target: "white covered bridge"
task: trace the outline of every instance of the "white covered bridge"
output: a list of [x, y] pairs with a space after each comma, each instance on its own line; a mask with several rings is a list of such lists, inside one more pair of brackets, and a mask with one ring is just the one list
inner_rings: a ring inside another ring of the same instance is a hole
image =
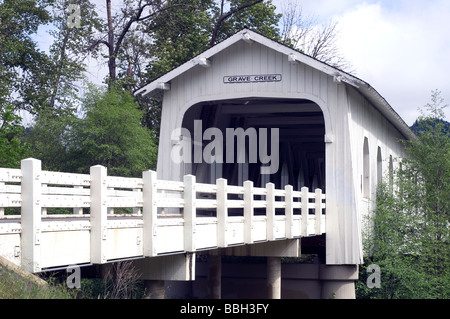
[[[102, 166], [93, 166], [89, 174], [74, 174], [41, 170], [41, 161], [34, 159], [26, 159], [21, 162], [21, 169], [0, 168], [0, 255], [33, 273], [77, 265], [81, 266], [110, 263], [122, 260], [174, 255], [168, 259], [152, 263], [143, 278], [150, 279], [195, 280], [195, 258], [189, 253], [222, 248], [256, 244], [253, 255], [262, 256], [300, 256], [300, 247], [297, 238], [323, 234], [325, 227], [325, 197], [319, 188], [313, 194], [306, 188], [295, 192], [289, 184], [284, 190], [275, 189], [273, 183], [268, 183], [265, 188], [254, 187], [252, 181], [246, 181], [242, 187], [227, 185], [227, 179], [218, 179], [216, 185], [196, 183], [195, 176], [186, 175], [183, 182], [158, 180], [154, 171], [143, 172], [142, 178], [131, 178], [107, 176], [107, 169]], [[242, 215], [229, 214], [231, 208], [242, 209]], [[67, 214], [53, 213], [55, 208], [65, 208]], [[129, 209], [126, 213], [117, 214], [117, 209]], [[165, 213], [166, 210], [178, 209], [179, 213]], [[174, 267], [173, 271], [163, 270], [167, 267]], [[257, 209], [262, 209], [265, 213], [257, 214]], [[276, 244], [266, 246], [270, 241]]]
[[[290, 296], [299, 297], [353, 297], [358, 266], [363, 260], [362, 233], [364, 216], [371, 210], [377, 186], [395, 167], [394, 158], [401, 157], [404, 151], [401, 141], [413, 138], [413, 133], [382, 96], [366, 82], [252, 31], [244, 29], [135, 92], [137, 98], [161, 100], [162, 108], [157, 172], [146, 171], [141, 178], [108, 177], [106, 168], [95, 165], [87, 175], [42, 171], [39, 160], [23, 159], [21, 169], [0, 168], [0, 211], [0, 254], [33, 272], [76, 264], [103, 264], [126, 259], [136, 259], [146, 280], [192, 281], [191, 291], [200, 291], [201, 277], [209, 277], [210, 288], [215, 287], [214, 297], [238, 296], [238, 292], [250, 292], [239, 296], [250, 297], [262, 287], [249, 279], [258, 273], [257, 266], [244, 264], [221, 269], [220, 259], [212, 256], [267, 256], [267, 283], [272, 290], [270, 297]], [[316, 265], [280, 265], [280, 257], [299, 257], [306, 242], [310, 239], [308, 250], [321, 255]], [[223, 142], [229, 143], [227, 130], [242, 131], [249, 142], [242, 147], [223, 148]], [[196, 269], [194, 254], [208, 254], [211, 266]], [[262, 140], [272, 142], [270, 157], [267, 147], [254, 159], [255, 145]], [[70, 214], [61, 215], [53, 214], [57, 207], [70, 209]], [[235, 280], [227, 287], [220, 288], [220, 279]], [[175, 160], [173, 150], [181, 151]]]
[[[293, 191], [291, 185], [278, 191], [271, 182], [264, 188], [256, 188], [251, 181], [245, 182], [243, 187], [227, 185], [226, 179], [218, 179], [215, 185], [196, 183], [195, 176], [186, 175], [183, 182], [157, 180], [155, 171], [145, 171], [142, 178], [130, 178], [107, 176], [107, 168], [100, 166], [91, 167], [91, 174], [77, 174], [43, 171], [39, 160], [27, 159], [22, 161], [22, 169], [0, 169], [0, 208], [0, 243], [1, 255], [32, 272], [39, 272], [46, 269], [79, 264], [100, 264], [133, 257], [151, 257], [168, 254], [192, 253], [201, 250], [297, 238], [324, 233], [325, 226], [325, 197], [319, 188], [314, 194], [304, 188], [301, 192]], [[52, 208], [71, 208], [70, 214], [49, 214]], [[7, 207], [20, 207], [20, 215], [4, 215]], [[243, 216], [230, 216], [228, 208], [243, 208]], [[115, 208], [130, 208], [130, 213], [115, 214]], [[181, 209], [179, 214], [165, 214], [167, 208]], [[264, 208], [265, 214], [255, 215], [256, 208]], [[275, 214], [278, 208], [282, 209], [282, 214]], [[294, 252], [299, 250], [294, 244]], [[291, 249], [289, 244], [282, 244]]]

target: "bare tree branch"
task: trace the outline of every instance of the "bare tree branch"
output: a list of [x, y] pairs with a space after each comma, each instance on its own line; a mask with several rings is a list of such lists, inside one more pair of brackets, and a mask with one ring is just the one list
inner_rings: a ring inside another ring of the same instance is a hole
[[221, 9], [221, 14], [215, 24], [214, 28], [209, 45], [210, 47], [213, 46], [216, 40], [219, 30], [220, 27], [224, 21], [234, 14], [242, 10], [255, 5], [259, 3], [263, 2], [263, 0], [259, 0], [249, 3], [243, 5], [233, 10], [231, 10], [227, 13], [223, 15], [223, 4], [224, 6], [223, 0], [222, 0]]
[[315, 18], [303, 17], [302, 10], [296, 3], [289, 2], [287, 6], [285, 5], [282, 6], [282, 39], [283, 43], [290, 45], [294, 48], [301, 51], [310, 56], [316, 59], [326, 63], [334, 67], [351, 72], [352, 65], [341, 55], [337, 46], [337, 42], [339, 35], [337, 21], [330, 21], [322, 25], [318, 24]]

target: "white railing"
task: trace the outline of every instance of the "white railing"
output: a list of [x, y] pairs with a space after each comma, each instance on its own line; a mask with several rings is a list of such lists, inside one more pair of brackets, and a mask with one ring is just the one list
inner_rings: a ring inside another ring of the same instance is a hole
[[[142, 178], [130, 178], [107, 176], [107, 169], [102, 166], [92, 166], [89, 174], [78, 174], [43, 171], [39, 159], [22, 160], [21, 169], [0, 168], [0, 234], [21, 233], [20, 246], [22, 265], [25, 259], [34, 266], [29, 269], [35, 273], [44, 267], [67, 261], [46, 261], [44, 257], [51, 253], [56, 255], [58, 248], [45, 246], [57, 237], [46, 239], [49, 233], [77, 231], [84, 236], [76, 239], [81, 247], [86, 245], [89, 256], [81, 258], [86, 262], [103, 263], [115, 258], [123, 258], [135, 255], [150, 256], [177, 251], [193, 252], [199, 249], [223, 247], [239, 244], [250, 244], [261, 241], [296, 238], [324, 233], [325, 210], [325, 196], [318, 188], [313, 194], [305, 187], [295, 192], [292, 186], [287, 185], [284, 190], [275, 189], [271, 182], [264, 188], [253, 187], [253, 182], [247, 180], [242, 187], [227, 185], [227, 179], [218, 179], [216, 184], [196, 183], [195, 176], [185, 175], [183, 182], [157, 180], [155, 171], [144, 171]], [[118, 253], [117, 242], [130, 240], [129, 235], [121, 237], [111, 244], [118, 231], [112, 233], [110, 229], [127, 229], [137, 229], [136, 235], [137, 249], [125, 248]], [[20, 207], [20, 215], [4, 214], [7, 207]], [[70, 214], [52, 214], [54, 208], [69, 208]], [[129, 214], [117, 214], [117, 208], [129, 208]]]

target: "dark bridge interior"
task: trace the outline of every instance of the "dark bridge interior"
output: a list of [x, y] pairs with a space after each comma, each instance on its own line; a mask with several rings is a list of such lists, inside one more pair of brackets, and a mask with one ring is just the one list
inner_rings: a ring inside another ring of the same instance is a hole
[[[197, 176], [197, 181], [207, 183], [215, 183], [216, 179], [222, 177], [227, 179], [229, 185], [242, 185], [244, 180], [253, 180], [255, 187], [260, 187], [269, 182], [273, 182], [277, 188], [283, 188], [287, 184], [293, 185], [294, 190], [298, 190], [305, 185], [312, 191], [316, 188], [321, 188], [325, 193], [325, 145], [324, 140], [325, 130], [323, 114], [319, 106], [309, 100], [275, 99], [239, 99], [235, 100], [212, 101], [195, 105], [187, 111], [183, 120], [183, 127], [188, 129], [193, 137], [194, 131], [194, 120], [201, 120], [203, 132], [210, 127], [220, 128], [225, 138], [225, 128], [255, 128], [259, 135], [259, 128], [266, 128], [269, 133], [271, 128], [279, 128], [279, 165], [275, 174], [265, 175], [260, 173], [261, 162], [258, 156], [258, 163], [248, 163], [239, 164], [225, 162], [225, 145], [223, 146], [224, 154], [224, 163], [193, 163], [185, 167], [185, 174], [193, 174]], [[267, 155], [270, 155], [270, 133], [267, 139], [268, 147]], [[249, 149], [249, 139], [247, 139], [245, 146], [247, 154]], [[210, 142], [203, 141], [203, 147]]]

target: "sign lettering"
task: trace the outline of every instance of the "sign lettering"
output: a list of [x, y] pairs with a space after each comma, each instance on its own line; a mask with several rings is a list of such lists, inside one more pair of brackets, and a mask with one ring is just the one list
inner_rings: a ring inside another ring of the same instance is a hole
[[223, 82], [226, 83], [248, 83], [269, 82], [279, 82], [283, 79], [281, 74], [265, 74], [263, 75], [246, 75], [224, 76], [223, 78]]

